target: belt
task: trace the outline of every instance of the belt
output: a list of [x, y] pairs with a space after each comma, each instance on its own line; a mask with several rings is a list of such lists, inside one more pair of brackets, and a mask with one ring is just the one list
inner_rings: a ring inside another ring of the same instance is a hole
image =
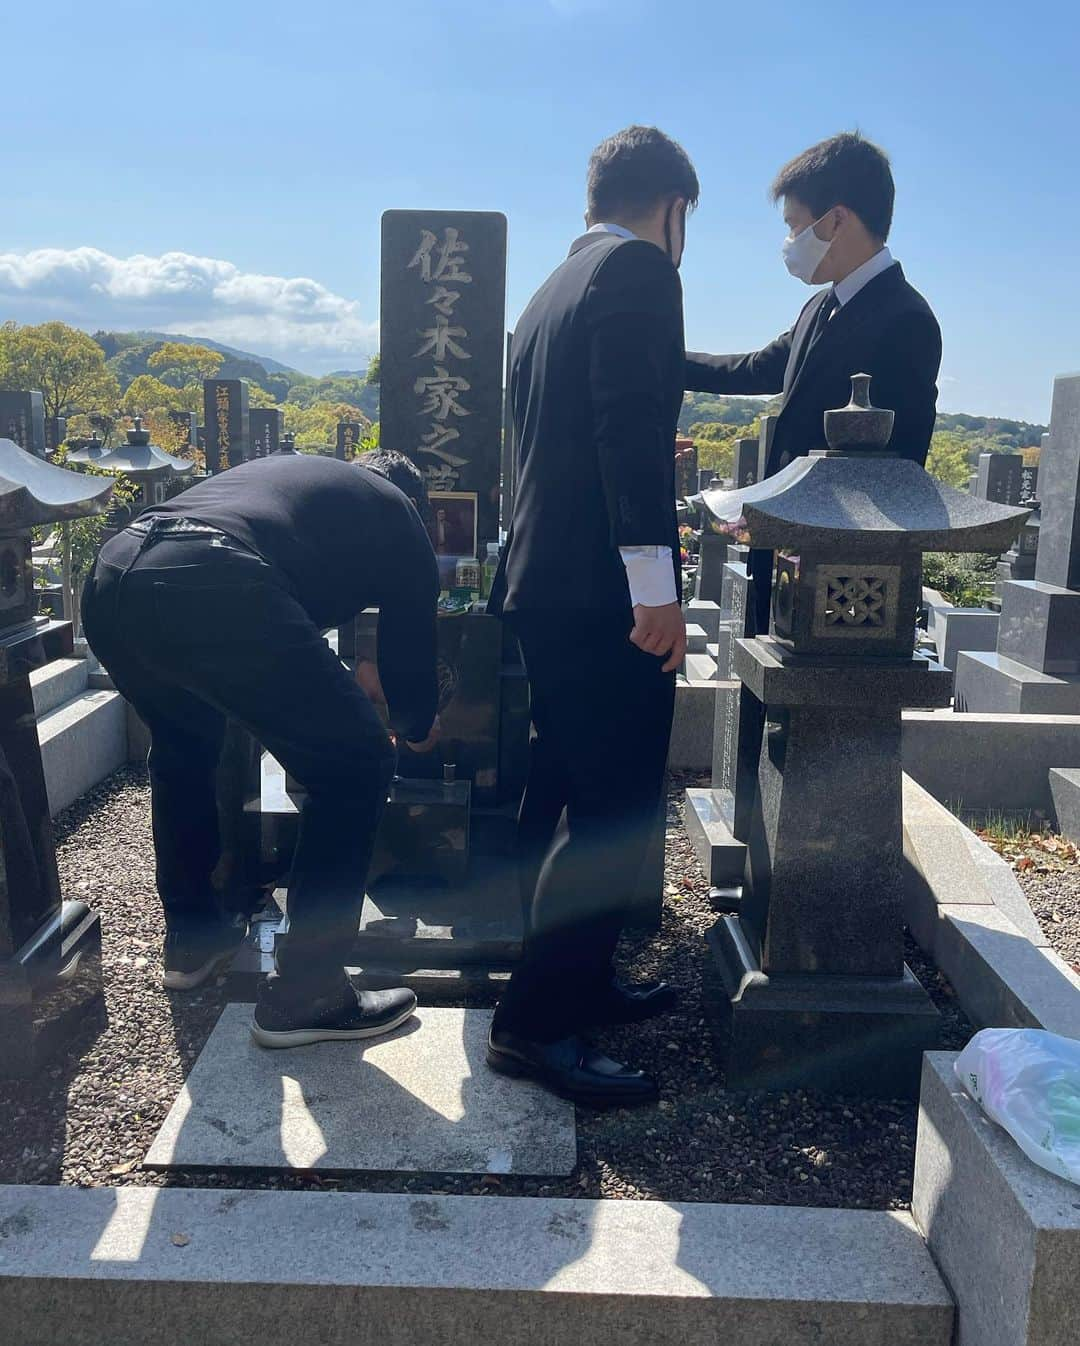
[[225, 538], [231, 542], [235, 541], [220, 529], [182, 516], [153, 516], [138, 519], [127, 527], [126, 531], [142, 535], [156, 537], [173, 537], [180, 536]]

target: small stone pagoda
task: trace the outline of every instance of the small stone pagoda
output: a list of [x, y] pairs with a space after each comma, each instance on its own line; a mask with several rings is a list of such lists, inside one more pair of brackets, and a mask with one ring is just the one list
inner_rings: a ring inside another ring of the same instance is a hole
[[952, 674], [914, 651], [923, 551], [1002, 553], [1020, 532], [1028, 511], [994, 504], [943, 485], [889, 444], [894, 413], [870, 406], [868, 375], [857, 375], [849, 407], [825, 414], [826, 449], [797, 459], [774, 476], [743, 490], [704, 493], [704, 506], [715, 520], [746, 525], [753, 546], [777, 552], [770, 634], [736, 640], [734, 673], [765, 708], [766, 723], [753, 804], [740, 912], [723, 918], [710, 934], [717, 1007], [722, 1011], [730, 1087], [805, 1087], [892, 1096], [917, 1093], [921, 1053], [937, 1044], [938, 1015], [904, 960], [902, 890], [901, 709], [949, 704]]
[[111, 482], [59, 468], [18, 447], [12, 440], [0, 439], [0, 1075], [29, 1075], [90, 1020], [104, 1016], [100, 972], [100, 932], [98, 916], [82, 901], [62, 901], [30, 679], [31, 671], [72, 653], [72, 624], [37, 615], [31, 561], [31, 527], [102, 512], [112, 488]]

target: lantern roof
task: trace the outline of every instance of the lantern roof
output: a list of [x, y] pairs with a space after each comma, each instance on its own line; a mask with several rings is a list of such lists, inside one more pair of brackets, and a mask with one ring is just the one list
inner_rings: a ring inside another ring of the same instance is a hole
[[708, 489], [691, 501], [717, 522], [744, 526], [754, 547], [777, 550], [869, 555], [902, 551], [1003, 552], [1014, 542], [1031, 510], [992, 503], [939, 482], [891, 444], [894, 412], [870, 405], [869, 375], [852, 376], [852, 399], [848, 407], [825, 412], [824, 427], [828, 448], [796, 459], [764, 481], [736, 490]]
[[104, 470], [122, 473], [136, 481], [153, 479], [167, 475], [185, 475], [193, 470], [194, 462], [171, 455], [158, 446], [151, 444], [149, 432], [142, 429], [141, 417], [135, 417], [133, 430], [126, 433], [127, 444], [99, 458], [95, 464]]
[[77, 447], [68, 449], [66, 456], [68, 462], [96, 464], [101, 458], [107, 455], [109, 451], [96, 432], [88, 440]]
[[111, 481], [71, 471], [48, 462], [22, 449], [10, 439], [0, 439], [0, 527], [6, 530], [18, 530], [45, 523], [61, 521], [99, 513], [104, 510], [113, 485]]

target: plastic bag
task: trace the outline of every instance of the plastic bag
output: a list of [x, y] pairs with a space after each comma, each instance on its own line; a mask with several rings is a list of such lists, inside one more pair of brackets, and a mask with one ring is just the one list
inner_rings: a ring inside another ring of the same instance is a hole
[[964, 1087], [989, 1117], [1003, 1127], [1032, 1161], [1054, 1174], [1080, 1185], [1080, 1042], [1036, 1029], [988, 1029], [978, 1032], [956, 1060], [955, 1070]]

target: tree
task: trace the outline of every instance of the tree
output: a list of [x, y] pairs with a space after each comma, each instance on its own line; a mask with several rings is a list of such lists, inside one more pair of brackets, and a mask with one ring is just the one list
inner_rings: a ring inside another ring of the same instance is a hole
[[9, 322], [0, 327], [0, 386], [20, 390], [40, 390], [43, 395], [45, 416], [49, 418], [65, 416], [72, 412], [112, 412], [119, 398], [119, 387], [115, 378], [106, 367], [104, 351], [89, 335], [60, 321], [50, 321], [34, 326], [21, 326]]
[[971, 441], [960, 433], [946, 430], [933, 433], [925, 469], [937, 479], [948, 485], [961, 489], [966, 488], [971, 472]]
[[371, 358], [368, 365], [365, 378], [365, 383], [370, 386], [379, 386], [381, 368], [380, 353], [376, 352]]
[[160, 371], [161, 379], [177, 389], [208, 378], [214, 378], [224, 362], [223, 354], [203, 345], [174, 342], [165, 342], [147, 360], [148, 368]]
[[297, 449], [309, 452], [333, 452], [336, 441], [336, 428], [340, 421], [359, 421], [363, 433], [369, 431], [370, 422], [355, 405], [342, 402], [317, 402], [309, 407], [301, 407], [289, 402], [284, 405], [284, 428], [295, 435]]
[[146, 416], [153, 412], [173, 410], [184, 410], [182, 391], [167, 385], [152, 375], [144, 374], [137, 376], [128, 387], [122, 398], [121, 407], [125, 414], [132, 416], [139, 414]]

